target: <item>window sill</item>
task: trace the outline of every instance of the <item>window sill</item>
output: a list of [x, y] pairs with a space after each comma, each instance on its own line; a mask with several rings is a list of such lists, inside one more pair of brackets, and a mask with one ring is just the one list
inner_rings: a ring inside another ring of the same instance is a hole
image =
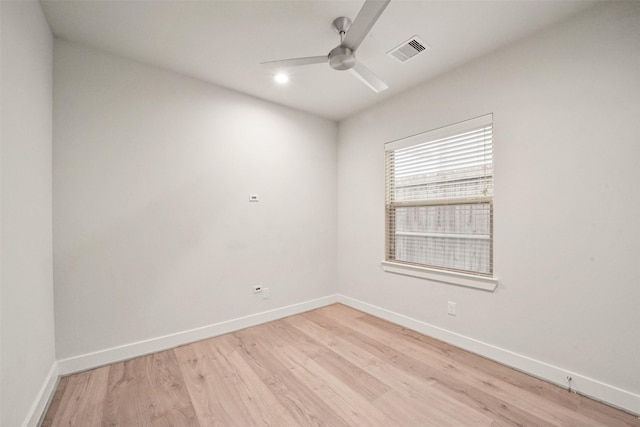
[[441, 270], [385, 261], [381, 262], [383, 270], [387, 272], [409, 276], [460, 286], [478, 289], [494, 292], [498, 284], [498, 278], [478, 276], [468, 274]]

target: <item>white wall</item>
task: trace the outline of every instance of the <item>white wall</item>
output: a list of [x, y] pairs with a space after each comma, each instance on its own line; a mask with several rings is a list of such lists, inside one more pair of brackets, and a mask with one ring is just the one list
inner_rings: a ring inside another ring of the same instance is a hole
[[[341, 293], [356, 300], [588, 377], [631, 393], [640, 394], [640, 308], [640, 108], [640, 3], [615, 3], [589, 11], [572, 20], [485, 57], [339, 123], [338, 209], [339, 283]], [[384, 256], [384, 207], [383, 143], [492, 112], [494, 117], [495, 189], [495, 272], [501, 283], [495, 294], [382, 272], [380, 263]], [[457, 301], [458, 316], [447, 316], [447, 301]], [[634, 409], [640, 412], [640, 399], [629, 394]]]
[[0, 383], [2, 390], [0, 405], [0, 424], [7, 427], [23, 425], [34, 411], [33, 406], [42, 398], [42, 390], [51, 379], [51, 371], [55, 364], [52, 265], [52, 59], [53, 39], [39, 3], [28, 1], [1, 1], [1, 76], [1, 209], [0, 322], [1, 326]]
[[[54, 73], [54, 258], [57, 355], [61, 359], [154, 338], [334, 294], [336, 289], [337, 124], [228, 90], [66, 42], [56, 41]], [[270, 288], [271, 296], [267, 301], [253, 296], [250, 287], [256, 283]], [[260, 202], [248, 203], [249, 193], [258, 193]]]

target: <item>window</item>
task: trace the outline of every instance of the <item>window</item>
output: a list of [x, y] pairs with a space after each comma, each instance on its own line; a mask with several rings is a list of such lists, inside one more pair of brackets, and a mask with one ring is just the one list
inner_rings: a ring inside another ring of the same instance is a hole
[[493, 275], [493, 189], [492, 114], [385, 144], [386, 158], [386, 262], [391, 263], [489, 277]]

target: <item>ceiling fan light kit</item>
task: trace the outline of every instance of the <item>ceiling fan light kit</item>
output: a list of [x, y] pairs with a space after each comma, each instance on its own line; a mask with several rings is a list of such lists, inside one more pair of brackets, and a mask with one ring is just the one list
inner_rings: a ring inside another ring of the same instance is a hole
[[273, 67], [288, 67], [308, 65], [328, 62], [333, 69], [341, 71], [348, 70], [375, 92], [379, 92], [388, 88], [386, 84], [361, 62], [356, 59], [356, 50], [365, 38], [391, 0], [366, 0], [353, 23], [348, 17], [338, 17], [333, 22], [333, 27], [340, 36], [340, 44], [334, 48], [325, 56], [305, 57], [265, 62], [261, 65]]

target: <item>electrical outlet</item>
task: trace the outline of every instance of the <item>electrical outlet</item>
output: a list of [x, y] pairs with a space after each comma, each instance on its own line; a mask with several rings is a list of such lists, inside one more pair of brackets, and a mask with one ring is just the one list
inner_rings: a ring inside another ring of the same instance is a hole
[[447, 314], [452, 316], [456, 316], [456, 303], [449, 300], [447, 310]]
[[260, 285], [254, 285], [252, 289], [254, 294], [261, 293], [263, 291], [263, 287]]

